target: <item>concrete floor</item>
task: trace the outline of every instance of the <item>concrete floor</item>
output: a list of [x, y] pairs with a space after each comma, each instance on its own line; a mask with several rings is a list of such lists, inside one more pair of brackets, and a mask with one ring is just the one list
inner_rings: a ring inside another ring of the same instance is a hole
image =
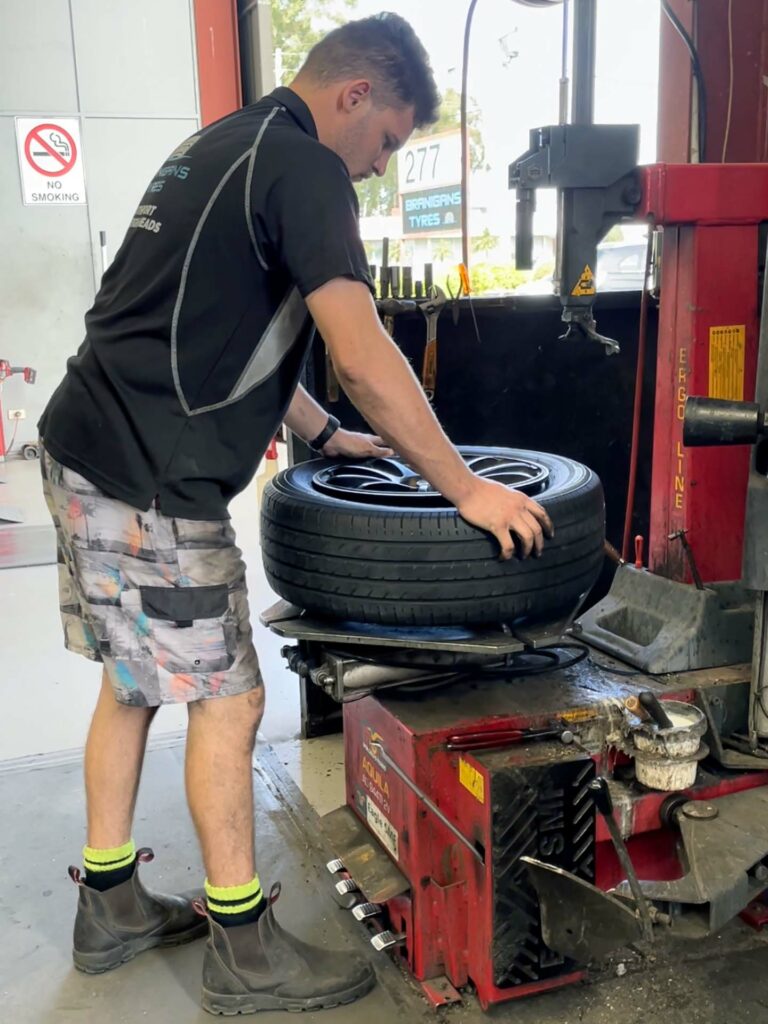
[[[56, 602], [55, 565], [0, 571], [0, 643], [4, 702], [0, 725], [0, 852], [0, 1023], [62, 1024], [66, 1021], [164, 1024], [210, 1020], [197, 1005], [202, 944], [176, 950], [152, 951], [110, 975], [94, 978], [80, 975], [72, 968], [68, 950], [77, 892], [66, 877], [67, 864], [78, 861], [83, 839], [81, 748], [99, 676], [99, 668], [63, 651]], [[257, 832], [261, 875], [267, 883], [279, 877], [285, 885], [279, 908], [283, 923], [313, 940], [373, 955], [360, 928], [332, 900], [317, 816], [343, 802], [343, 755], [339, 737], [299, 742], [298, 689], [279, 656], [281, 641], [253, 621], [267, 688], [267, 710], [255, 760]], [[440, 1012], [448, 1024], [476, 1024], [487, 1019], [518, 1024], [647, 1024], [730, 1024], [739, 1020], [768, 1024], [767, 940], [736, 924], [708, 944], [659, 951], [651, 962], [628, 956], [591, 973], [588, 984], [499, 1007], [485, 1017], [470, 995], [462, 1006]], [[172, 890], [198, 885], [203, 871], [183, 797], [182, 780], [184, 709], [163, 708], [155, 721], [137, 813], [136, 840], [155, 847], [157, 861], [141, 869], [150, 886]], [[373, 1024], [435, 1020], [420, 996], [385, 955], [374, 959], [380, 986], [360, 1004], [306, 1017], [336, 1024], [366, 1020]], [[253, 617], [273, 600], [261, 570], [254, 487], [234, 502], [233, 514], [246, 559]], [[35, 464], [10, 463], [0, 501], [25, 506], [28, 523], [46, 522]], [[285, 1016], [262, 1014], [265, 1023]]]

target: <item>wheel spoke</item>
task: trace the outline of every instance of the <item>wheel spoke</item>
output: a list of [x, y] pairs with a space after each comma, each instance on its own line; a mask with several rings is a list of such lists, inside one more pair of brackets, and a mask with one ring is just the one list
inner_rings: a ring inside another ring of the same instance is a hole
[[[440, 494], [414, 469], [395, 457], [374, 459], [357, 463], [333, 464], [318, 471], [313, 478], [314, 487], [322, 493], [331, 494], [348, 501], [365, 503], [400, 504], [423, 507], [442, 507], [447, 504]], [[468, 467], [475, 473], [485, 479], [494, 480], [508, 487], [519, 489], [530, 495], [539, 494], [547, 488], [549, 473], [543, 465], [531, 459], [517, 458], [513, 453], [501, 454], [464, 451], [462, 455]]]

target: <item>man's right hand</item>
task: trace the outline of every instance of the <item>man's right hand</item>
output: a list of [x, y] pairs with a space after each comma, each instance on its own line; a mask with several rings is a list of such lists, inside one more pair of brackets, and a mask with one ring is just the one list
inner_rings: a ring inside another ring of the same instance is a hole
[[476, 477], [468, 496], [458, 504], [459, 514], [470, 523], [493, 534], [499, 542], [501, 549], [501, 558], [507, 560], [515, 555], [514, 534], [519, 540], [521, 557], [526, 558], [534, 551], [537, 557], [541, 555], [545, 538], [552, 538], [554, 534], [553, 524], [543, 507], [520, 491], [510, 489], [500, 483]]

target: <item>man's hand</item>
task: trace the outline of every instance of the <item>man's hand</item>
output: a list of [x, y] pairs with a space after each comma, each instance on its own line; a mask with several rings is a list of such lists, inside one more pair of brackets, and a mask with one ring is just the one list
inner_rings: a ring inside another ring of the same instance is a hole
[[521, 557], [528, 557], [533, 551], [537, 557], [541, 555], [545, 537], [550, 538], [554, 536], [554, 529], [551, 521], [545, 510], [536, 502], [521, 492], [512, 490], [497, 482], [476, 478], [470, 494], [458, 507], [459, 514], [470, 523], [493, 534], [500, 543], [502, 559], [511, 559], [516, 552], [512, 534], [519, 538]]
[[343, 457], [347, 458], [388, 457], [393, 456], [394, 452], [380, 436], [348, 431], [340, 427], [322, 449], [322, 454], [330, 458]]

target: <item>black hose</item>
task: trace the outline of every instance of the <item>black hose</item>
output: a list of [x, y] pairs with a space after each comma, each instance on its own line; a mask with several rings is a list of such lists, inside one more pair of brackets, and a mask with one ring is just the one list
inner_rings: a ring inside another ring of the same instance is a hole
[[682, 39], [689, 53], [693, 72], [697, 84], [698, 104], [698, 114], [699, 158], [700, 162], [706, 162], [707, 124], [708, 120], [706, 87], [698, 53], [693, 40], [669, 5], [669, 0], [661, 0], [661, 8]]

